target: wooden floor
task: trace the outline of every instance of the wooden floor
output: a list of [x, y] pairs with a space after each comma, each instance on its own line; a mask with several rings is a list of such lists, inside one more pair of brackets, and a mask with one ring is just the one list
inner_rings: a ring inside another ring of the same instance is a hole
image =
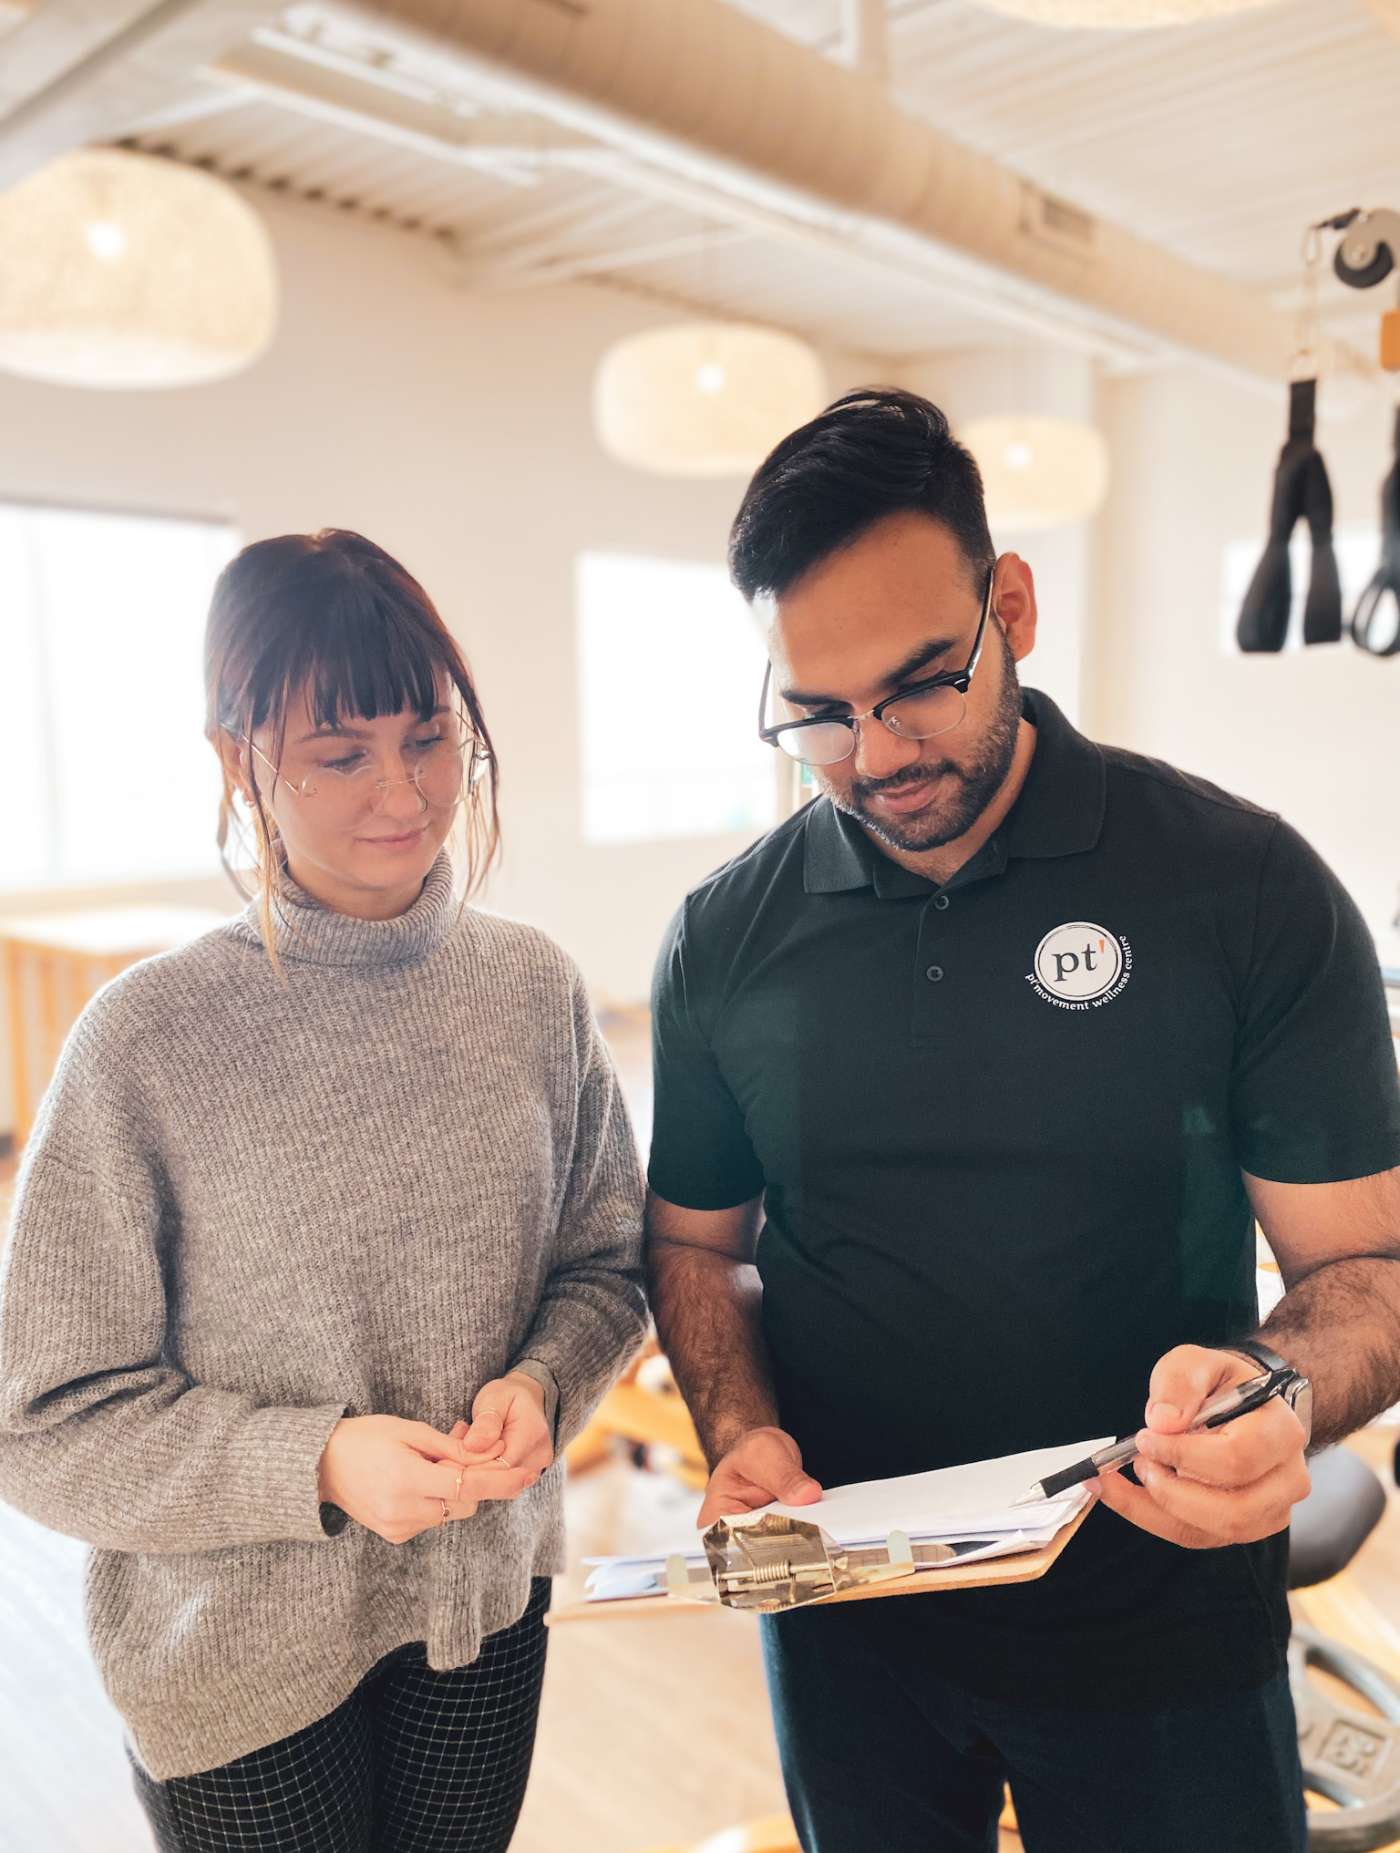
[[[763, 1688], [755, 1628], [750, 1618], [718, 1613], [657, 1620], [567, 1623], [552, 1629], [538, 1751], [514, 1853], [643, 1853], [686, 1844], [739, 1822], [781, 1812], [783, 1800]], [[150, 1853], [151, 1841], [121, 1752], [121, 1724], [97, 1681], [84, 1640], [81, 1610], [82, 1545], [47, 1531], [0, 1503], [0, 1847], [18, 1853]], [[693, 1514], [696, 1497], [662, 1475], [639, 1473], [621, 1458], [572, 1483], [567, 1494], [572, 1559], [671, 1537]], [[1328, 1589], [1346, 1598], [1327, 1618], [1373, 1628], [1376, 1616], [1391, 1618], [1393, 1651], [1400, 1650], [1400, 1501], [1392, 1489], [1387, 1515], [1351, 1571]], [[608, 1027], [645, 1138], [645, 1038], [638, 1023], [618, 1022]], [[1379, 1468], [1393, 1446], [1395, 1431], [1375, 1430], [1355, 1439], [1357, 1448]], [[0, 1229], [6, 1224], [13, 1167], [0, 1166]], [[577, 1569], [556, 1587], [557, 1607], [579, 1592]], [[1378, 1645], [1373, 1636], [1352, 1641], [1365, 1652]]]

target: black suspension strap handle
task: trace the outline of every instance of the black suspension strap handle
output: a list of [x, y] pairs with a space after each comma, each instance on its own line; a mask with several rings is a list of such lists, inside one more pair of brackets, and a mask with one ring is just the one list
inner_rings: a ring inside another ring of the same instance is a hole
[[[1400, 654], [1400, 408], [1396, 409], [1395, 460], [1381, 487], [1381, 559], [1376, 572], [1359, 597], [1350, 621], [1350, 635], [1357, 646], [1380, 659]], [[1394, 609], [1387, 621], [1385, 611], [1387, 597]]]

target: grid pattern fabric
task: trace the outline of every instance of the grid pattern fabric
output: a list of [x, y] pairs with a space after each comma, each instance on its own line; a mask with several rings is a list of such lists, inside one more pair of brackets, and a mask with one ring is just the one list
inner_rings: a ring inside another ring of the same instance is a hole
[[443, 1672], [427, 1667], [423, 1641], [407, 1643], [382, 1658], [333, 1712], [291, 1735], [211, 1770], [163, 1781], [154, 1781], [125, 1746], [137, 1793], [163, 1853], [505, 1853], [520, 1813], [533, 1750], [545, 1661], [550, 1579], [535, 1578], [526, 1612], [511, 1626], [487, 1638], [475, 1662]]

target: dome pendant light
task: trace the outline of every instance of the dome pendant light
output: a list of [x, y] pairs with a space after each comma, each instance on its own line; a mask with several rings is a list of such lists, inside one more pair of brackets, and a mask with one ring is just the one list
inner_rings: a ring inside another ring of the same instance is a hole
[[780, 439], [818, 413], [827, 399], [821, 363], [812, 348], [794, 336], [751, 324], [704, 321], [669, 325], [624, 338], [605, 353], [594, 381], [594, 421], [600, 445], [616, 460], [647, 472], [682, 477], [716, 477], [750, 474]]
[[276, 326], [277, 284], [274, 256], [262, 221], [231, 186], [216, 177], [165, 159], [111, 147], [74, 150], [0, 194], [0, 369], [47, 382], [102, 388], [174, 387], [216, 380], [249, 365], [267, 347]]
[[1062, 418], [1028, 417], [987, 418], [971, 422], [957, 435], [976, 459], [982, 474], [990, 524], [1026, 532], [1064, 526], [1091, 516], [1103, 502], [1109, 479], [1108, 452], [1101, 435], [1091, 426]]

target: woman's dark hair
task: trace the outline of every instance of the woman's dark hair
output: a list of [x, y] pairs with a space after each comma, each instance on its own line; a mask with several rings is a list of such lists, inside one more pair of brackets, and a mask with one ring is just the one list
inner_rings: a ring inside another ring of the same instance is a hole
[[[422, 586], [388, 553], [355, 531], [331, 528], [307, 535], [289, 534], [254, 542], [228, 563], [215, 583], [205, 633], [206, 736], [217, 746], [221, 729], [237, 743], [267, 724], [276, 743], [269, 759], [281, 766], [291, 701], [303, 686], [316, 725], [332, 725], [356, 716], [372, 719], [413, 707], [423, 722], [433, 717], [444, 672], [460, 696], [461, 718], [477, 742], [477, 779], [464, 770], [463, 836], [468, 874], [462, 902], [482, 884], [500, 849], [497, 764], [470, 670], [460, 650]], [[256, 758], [248, 755], [263, 938], [274, 967], [278, 966], [271, 914], [280, 865], [279, 832], [264, 808]], [[223, 867], [240, 893], [248, 896], [226, 854], [236, 792], [226, 764], [216, 837]]]
[[943, 523], [956, 538], [978, 591], [996, 558], [986, 517], [981, 473], [972, 454], [953, 437], [946, 414], [928, 400], [901, 388], [867, 387], [848, 393], [782, 441], [760, 466], [747, 490], [730, 532], [729, 563], [732, 579], [746, 599], [783, 595], [804, 573], [889, 515], [921, 511]]

